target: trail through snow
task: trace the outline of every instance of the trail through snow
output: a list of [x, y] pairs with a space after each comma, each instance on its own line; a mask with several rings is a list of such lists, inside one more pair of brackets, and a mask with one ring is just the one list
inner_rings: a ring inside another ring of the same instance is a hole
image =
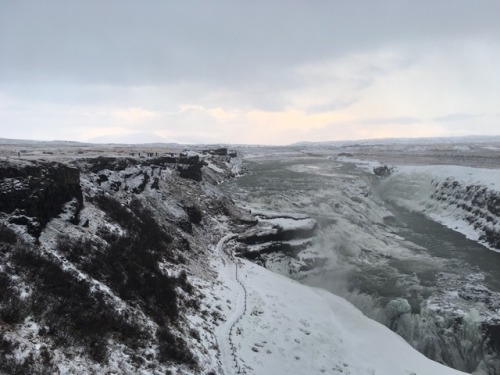
[[233, 236], [229, 235], [220, 240], [216, 248], [218, 274], [221, 288], [214, 303], [219, 303], [226, 320], [214, 329], [220, 352], [222, 372], [226, 375], [241, 374], [251, 374], [296, 375], [300, 374], [377, 375], [457, 375], [463, 373], [441, 365], [426, 358], [388, 328], [366, 317], [347, 301], [326, 291], [306, 286], [243, 259], [236, 259], [224, 251], [224, 246]]
[[247, 374], [243, 368], [241, 360], [237, 354], [237, 347], [235, 346], [233, 338], [236, 333], [236, 325], [245, 313], [246, 309], [246, 291], [244, 285], [238, 277], [238, 264], [239, 260], [224, 252], [224, 244], [231, 239], [234, 235], [227, 235], [218, 242], [215, 251], [219, 254], [222, 261], [222, 265], [219, 270], [219, 278], [231, 292], [230, 297], [232, 304], [232, 310], [224, 323], [216, 327], [215, 331], [220, 350], [223, 369], [226, 375], [237, 374]]

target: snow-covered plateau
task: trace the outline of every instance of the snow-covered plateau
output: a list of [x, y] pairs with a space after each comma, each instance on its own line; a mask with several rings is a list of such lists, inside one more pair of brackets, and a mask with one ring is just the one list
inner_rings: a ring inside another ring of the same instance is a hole
[[[492, 374], [498, 369], [496, 351], [500, 345], [500, 289], [495, 282], [494, 268], [469, 263], [460, 252], [447, 258], [426, 247], [425, 238], [410, 227], [416, 216], [419, 225], [444, 224], [481, 249], [473, 257], [497, 256], [499, 222], [498, 207], [499, 182], [497, 170], [480, 168], [476, 165], [428, 167], [432, 151], [451, 157], [448, 143], [436, 152], [436, 144], [413, 147], [427, 164], [389, 163], [400, 154], [388, 145], [270, 148], [239, 147], [238, 153], [219, 148], [194, 147], [189, 152], [178, 146], [116, 146], [37, 144], [13, 143], [0, 148], [0, 279], [0, 374], [273, 374], [349, 374], [353, 375]], [[489, 162], [499, 153], [494, 144], [480, 144]], [[379, 177], [371, 169], [384, 163], [391, 172]]]

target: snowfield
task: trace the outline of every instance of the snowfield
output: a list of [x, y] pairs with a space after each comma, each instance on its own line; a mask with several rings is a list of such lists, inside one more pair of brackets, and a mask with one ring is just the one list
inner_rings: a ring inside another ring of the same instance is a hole
[[[277, 274], [246, 260], [234, 258], [224, 253], [222, 246], [230, 237], [226, 236], [219, 243], [216, 254], [223, 254], [214, 260], [221, 284], [214, 298], [214, 305], [225, 300], [223, 311], [226, 320], [215, 329], [221, 353], [225, 374], [271, 374], [275, 375], [306, 374], [396, 375], [430, 375], [465, 374], [430, 360], [415, 350], [399, 336], [384, 326], [368, 318], [347, 301], [324, 290], [305, 286], [293, 280]], [[233, 356], [233, 345], [236, 350]]]

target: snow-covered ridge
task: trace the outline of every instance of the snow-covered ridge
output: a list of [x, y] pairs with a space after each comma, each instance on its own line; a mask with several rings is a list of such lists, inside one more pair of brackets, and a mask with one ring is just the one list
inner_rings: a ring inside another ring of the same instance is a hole
[[493, 250], [500, 251], [500, 170], [455, 166], [400, 166], [395, 168], [393, 173], [379, 184], [379, 193], [383, 198], [408, 209], [423, 213], [432, 219], [466, 235], [470, 239], [478, 241]]

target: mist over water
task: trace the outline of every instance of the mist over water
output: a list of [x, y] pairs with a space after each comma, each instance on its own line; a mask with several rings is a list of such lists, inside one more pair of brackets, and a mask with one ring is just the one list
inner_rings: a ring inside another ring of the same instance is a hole
[[[500, 362], [494, 348], [488, 342], [483, 324], [495, 309], [500, 290], [500, 255], [419, 213], [397, 205], [396, 189], [390, 189], [368, 170], [361, 169], [352, 163], [339, 161], [327, 156], [281, 155], [250, 160], [247, 164], [248, 174], [224, 187], [242, 204], [255, 209], [304, 213], [318, 220], [319, 228], [312, 251], [327, 260], [325, 266], [312, 272], [289, 274], [307, 284], [327, 289], [347, 299], [368, 316], [384, 324], [407, 340], [411, 345], [430, 358], [461, 370], [481, 374], [500, 374]], [[404, 186], [398, 186], [402, 195], [408, 193]]]

